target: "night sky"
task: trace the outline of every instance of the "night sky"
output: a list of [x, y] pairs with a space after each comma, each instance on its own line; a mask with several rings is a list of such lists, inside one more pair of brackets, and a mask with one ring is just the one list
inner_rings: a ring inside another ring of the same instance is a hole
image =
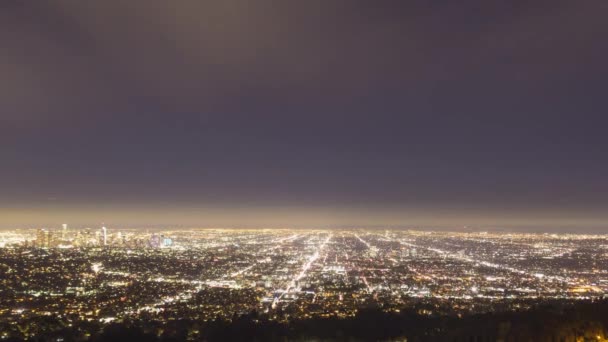
[[222, 226], [317, 227], [364, 226], [533, 229], [608, 232], [608, 2], [604, 0], [496, 1], [360, 1], [356, 0], [196, 1], [28, 1], [4, 0], [0, 2], [0, 226], [72, 224]]

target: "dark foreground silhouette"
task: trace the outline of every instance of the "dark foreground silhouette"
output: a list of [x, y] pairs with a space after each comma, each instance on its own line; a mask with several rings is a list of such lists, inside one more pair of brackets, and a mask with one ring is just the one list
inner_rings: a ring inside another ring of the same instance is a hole
[[[414, 310], [397, 313], [387, 313], [377, 310], [361, 310], [355, 317], [346, 319], [328, 318], [279, 323], [263, 319], [254, 312], [247, 315], [234, 316], [232, 320], [217, 319], [205, 322], [186, 320], [176, 320], [165, 322], [139, 320], [112, 324], [103, 328], [95, 323], [85, 322], [67, 327], [53, 326], [52, 318], [39, 324], [48, 324], [48, 333], [33, 340], [74, 341], [81, 340], [104, 341], [175, 341], [190, 340], [213, 341], [351, 341], [439, 341], [462, 342], [511, 341], [545, 341], [549, 342], [608, 341], [608, 299], [591, 303], [582, 303], [571, 306], [548, 305], [524, 312], [475, 315], [462, 318], [447, 316], [433, 317], [417, 315]], [[19, 340], [14, 335], [9, 340]]]

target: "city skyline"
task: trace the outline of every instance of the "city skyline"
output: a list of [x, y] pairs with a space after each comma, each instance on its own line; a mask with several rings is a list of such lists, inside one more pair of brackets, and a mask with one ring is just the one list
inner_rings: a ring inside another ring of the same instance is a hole
[[115, 341], [225, 341], [608, 342], [608, 43], [608, 0], [469, 1], [391, 0], [222, 0], [210, 1], [166, 0], [0, 0], [0, 341], [96, 342]]
[[[230, 215], [241, 215], [241, 223], [236, 223], [221, 209], [221, 215], [211, 216], [207, 210], [195, 209], [197, 214], [184, 219], [183, 213], [168, 214], [155, 212], [129, 211], [126, 216], [116, 215], [116, 209], [101, 216], [97, 211], [88, 217], [109, 217], [113, 212], [114, 218], [105, 223], [95, 222], [84, 215], [80, 215], [85, 220], [71, 220], [69, 226], [77, 228], [98, 228], [104, 226], [110, 228], [143, 229], [177, 228], [185, 229], [333, 229], [412, 230], [421, 230], [431, 232], [490, 232], [580, 234], [607, 234], [603, 220], [592, 220], [580, 218], [561, 219], [557, 221], [545, 220], [498, 220], [493, 216], [482, 219], [475, 219], [452, 216], [441, 220], [432, 221], [426, 218], [395, 218], [391, 221], [387, 221], [388, 215], [368, 215], [357, 221], [342, 221], [337, 218], [333, 208], [330, 216], [327, 211], [313, 214], [323, 219], [311, 222], [306, 216], [294, 216], [271, 214], [261, 218], [259, 209], [254, 212], [239, 210]], [[32, 212], [26, 215], [31, 218], [38, 215], [42, 218], [38, 221], [28, 221], [20, 217], [12, 223], [4, 217], [5, 222], [0, 226], [0, 230], [27, 229], [41, 228], [55, 230], [61, 230], [64, 215], [53, 210], [52, 214], [42, 215], [38, 212]], [[179, 215], [181, 219], [170, 220]], [[142, 215], [148, 219], [142, 220]]]

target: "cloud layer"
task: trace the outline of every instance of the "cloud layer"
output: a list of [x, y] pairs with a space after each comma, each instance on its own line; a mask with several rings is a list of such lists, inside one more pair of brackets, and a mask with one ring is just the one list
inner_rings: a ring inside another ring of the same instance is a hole
[[605, 154], [607, 63], [608, 4], [603, 1], [467, 2], [389, 1], [373, 4], [366, 1], [146, 1], [74, 1], [38, 2], [4, 1], [0, 6], [0, 154], [0, 203], [6, 212], [68, 206], [122, 205], [212, 207], [277, 207], [335, 209], [364, 207], [374, 212], [390, 206], [397, 212], [419, 212], [420, 220], [434, 210], [482, 213], [494, 213], [497, 221], [525, 212], [523, 221], [561, 215], [605, 220], [608, 161]]

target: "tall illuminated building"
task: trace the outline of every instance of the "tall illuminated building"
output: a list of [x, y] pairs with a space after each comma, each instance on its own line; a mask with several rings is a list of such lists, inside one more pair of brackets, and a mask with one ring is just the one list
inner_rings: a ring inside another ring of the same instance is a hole
[[52, 235], [50, 231], [46, 229], [42, 228], [37, 232], [36, 241], [36, 246], [42, 248], [47, 248], [51, 247], [52, 241]]
[[62, 224], [62, 240], [65, 240], [67, 236], [67, 224], [63, 223], [65, 224]]
[[102, 236], [103, 246], [106, 246], [107, 244], [107, 229], [104, 225], [102, 228]]
[[43, 229], [38, 230], [36, 234], [36, 239], [35, 243], [36, 247], [44, 247], [45, 243], [45, 233], [46, 229], [43, 228]]

